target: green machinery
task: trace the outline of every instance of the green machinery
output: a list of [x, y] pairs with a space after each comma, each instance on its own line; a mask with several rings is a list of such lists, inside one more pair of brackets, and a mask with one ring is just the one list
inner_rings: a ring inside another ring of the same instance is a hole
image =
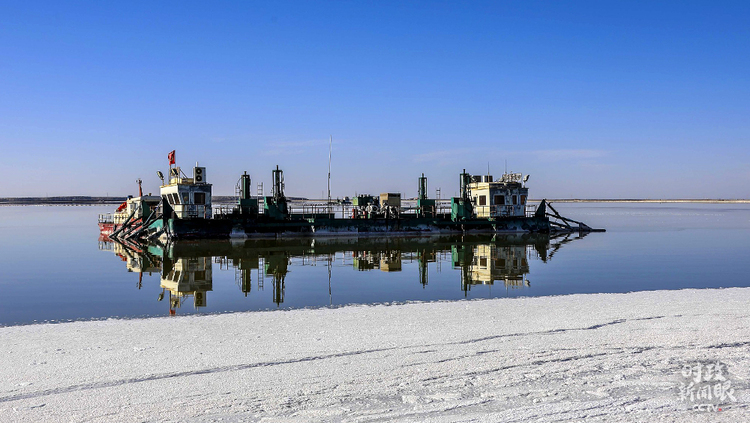
[[371, 218], [369, 212], [363, 211], [370, 205], [379, 206], [379, 200], [373, 196], [365, 194], [360, 194], [352, 199], [352, 204], [355, 208], [353, 212], [353, 218]]
[[352, 205], [358, 207], [365, 207], [371, 204], [378, 205], [378, 200], [374, 196], [363, 194], [358, 195], [352, 199]]
[[471, 174], [466, 173], [465, 168], [460, 175], [460, 197], [453, 197], [451, 200], [451, 217], [453, 221], [460, 221], [469, 219], [473, 217], [473, 207], [471, 201], [469, 190], [469, 185], [471, 182]]
[[272, 196], [264, 197], [264, 210], [267, 217], [276, 220], [287, 220], [289, 217], [289, 213], [287, 200], [284, 194], [284, 181], [283, 172], [277, 165], [276, 169], [272, 171], [273, 187]]
[[240, 214], [246, 216], [257, 216], [259, 210], [258, 207], [258, 202], [257, 198], [251, 198], [251, 180], [246, 171], [241, 177], [238, 184], [239, 194], [238, 204], [240, 209]]
[[427, 198], [427, 179], [422, 172], [422, 176], [418, 180], [418, 188], [417, 211], [417, 217], [435, 217], [436, 213], [435, 200]]

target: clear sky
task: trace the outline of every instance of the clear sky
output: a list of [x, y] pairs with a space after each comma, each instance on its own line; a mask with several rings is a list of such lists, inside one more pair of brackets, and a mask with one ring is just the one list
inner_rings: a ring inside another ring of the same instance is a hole
[[270, 186], [271, 170], [277, 163], [285, 171], [287, 194], [319, 198], [326, 189], [329, 136], [333, 135], [332, 196], [400, 191], [406, 196], [416, 196], [417, 178], [423, 171], [428, 177], [431, 197], [439, 186], [444, 197], [456, 194], [460, 170], [498, 175], [506, 169], [531, 175], [528, 185], [533, 198], [750, 198], [750, 2], [712, 1], [635, 2], [437, 1], [298, 1], [174, 1], [0, 1], [0, 196], [123, 195], [136, 192], [135, 178], [143, 178], [145, 191], [158, 192], [157, 170], [167, 169], [167, 153], [176, 148], [178, 164], [187, 170], [199, 160], [216, 195], [232, 195], [239, 175], [246, 169], [254, 181]]

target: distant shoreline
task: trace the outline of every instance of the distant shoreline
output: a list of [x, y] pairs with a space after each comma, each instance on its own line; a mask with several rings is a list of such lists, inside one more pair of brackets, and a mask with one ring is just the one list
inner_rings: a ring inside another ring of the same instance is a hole
[[[125, 201], [128, 197], [103, 197], [81, 196], [57, 196], [53, 197], [0, 197], [0, 206], [5, 205], [28, 205], [30, 206], [45, 205], [118, 205]], [[226, 196], [214, 196], [213, 198], [215, 203], [220, 204], [230, 203], [236, 201], [236, 197]]]
[[[119, 204], [126, 200], [126, 197], [103, 197], [81, 196], [56, 196], [54, 197], [0, 197], [0, 206], [5, 205], [27, 205], [31, 206], [44, 205], [98, 205]], [[547, 199], [548, 202], [557, 203], [694, 203], [717, 204], [750, 204], [750, 199]], [[236, 197], [232, 196], [214, 196], [213, 201], [217, 204], [232, 204], [236, 202]], [[540, 202], [542, 199], [529, 199], [530, 202]], [[442, 201], [448, 201], [446, 198]]]
[[55, 197], [10, 197], [0, 198], [0, 205], [94, 205], [119, 204], [125, 201], [126, 197], [102, 197], [80, 196], [59, 196]]

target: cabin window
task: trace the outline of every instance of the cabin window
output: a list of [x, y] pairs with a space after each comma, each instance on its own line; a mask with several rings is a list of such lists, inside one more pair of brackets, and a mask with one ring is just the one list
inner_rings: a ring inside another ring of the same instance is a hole
[[480, 195], [478, 204], [481, 206], [487, 205], [486, 204], [486, 196], [484, 195]]
[[495, 195], [494, 198], [494, 204], [497, 205], [504, 205], [505, 203], [505, 199], [504, 195]]
[[527, 196], [525, 195], [521, 195], [521, 204], [524, 205], [526, 204]]
[[190, 204], [190, 202], [189, 193], [182, 193], [182, 196], [183, 204]]
[[513, 195], [512, 198], [513, 202], [512, 200], [513, 205], [517, 205], [518, 203], [518, 197], [517, 195]]
[[174, 205], [180, 204], [179, 203], [179, 198], [176, 194], [172, 193], [173, 194], [169, 194], [169, 195], [171, 199], [171, 203]]
[[205, 197], [206, 197], [205, 193], [199, 192], [195, 192], [194, 195], [194, 203], [198, 205], [204, 205], [205, 203]]

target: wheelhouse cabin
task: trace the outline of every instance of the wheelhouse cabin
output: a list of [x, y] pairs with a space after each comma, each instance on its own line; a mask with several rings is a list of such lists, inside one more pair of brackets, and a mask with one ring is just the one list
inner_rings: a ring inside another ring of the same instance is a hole
[[500, 180], [494, 181], [492, 175], [482, 175], [472, 176], [472, 181], [469, 185], [470, 192], [474, 205], [474, 209], [478, 218], [513, 217], [525, 217], [526, 205], [528, 197], [528, 188], [523, 186], [523, 176], [519, 173], [504, 174]]
[[208, 219], [212, 218], [212, 185], [205, 182], [206, 172], [204, 167], [195, 166], [192, 178], [187, 178], [181, 171], [179, 167], [170, 168], [169, 183], [160, 187], [160, 194], [163, 201], [169, 203], [174, 211], [176, 217], [182, 219]]

